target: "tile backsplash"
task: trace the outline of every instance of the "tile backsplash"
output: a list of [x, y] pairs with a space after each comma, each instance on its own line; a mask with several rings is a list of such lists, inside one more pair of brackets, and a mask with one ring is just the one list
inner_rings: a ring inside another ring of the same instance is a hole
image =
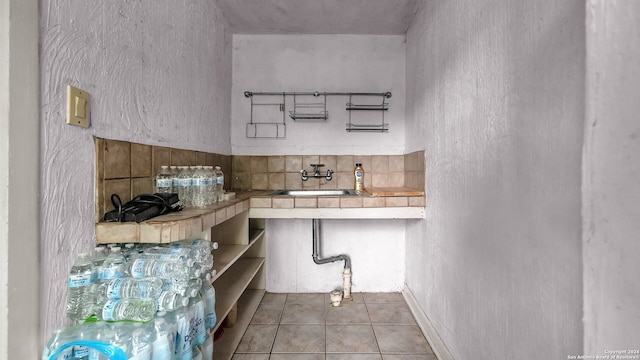
[[[353, 187], [353, 170], [356, 162], [361, 162], [365, 171], [365, 187], [407, 187], [424, 191], [425, 169], [425, 151], [417, 151], [406, 155], [370, 155], [363, 156], [357, 155], [292, 155], [252, 156], [236, 155], [232, 156], [232, 171], [231, 184], [234, 189], [243, 190], [263, 190], [321, 188], [328, 189]], [[309, 165], [317, 163], [325, 165], [319, 169], [323, 174], [329, 169], [334, 170], [333, 178], [330, 182], [323, 178], [310, 178], [303, 182], [300, 175], [300, 170], [304, 169], [311, 174], [314, 169]]]
[[105, 139], [95, 137], [96, 163], [96, 222], [102, 221], [105, 213], [113, 209], [110, 198], [112, 193], [118, 194], [124, 203], [141, 194], [154, 192], [154, 176], [159, 172], [162, 165], [189, 165], [220, 165], [228, 180], [231, 170], [231, 156], [197, 151], [140, 144], [123, 141]]
[[[349, 189], [353, 187], [353, 170], [356, 162], [362, 163], [365, 170], [365, 187], [406, 187], [424, 191], [425, 175], [425, 151], [418, 151], [403, 155], [275, 155], [263, 156], [225, 155], [134, 143], [124, 141], [95, 138], [96, 160], [96, 222], [101, 221], [105, 213], [113, 209], [110, 198], [112, 193], [118, 194], [125, 203], [141, 193], [154, 193], [154, 179], [162, 165], [203, 165], [220, 166], [225, 174], [225, 189], [250, 190], [303, 189], [321, 188], [328, 189], [345, 188]], [[312, 174], [313, 168], [309, 165], [317, 163], [325, 164], [320, 170], [323, 174], [329, 169], [334, 170], [333, 178], [330, 182], [323, 178], [310, 178], [303, 182], [300, 175], [300, 170], [305, 169]]]

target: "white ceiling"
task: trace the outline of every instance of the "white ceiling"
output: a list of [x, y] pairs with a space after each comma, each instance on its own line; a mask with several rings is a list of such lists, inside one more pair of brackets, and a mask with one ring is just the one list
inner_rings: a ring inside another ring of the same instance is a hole
[[215, 0], [222, 10], [232, 33], [247, 34], [360, 34], [393, 35], [405, 34], [414, 15], [423, 0]]

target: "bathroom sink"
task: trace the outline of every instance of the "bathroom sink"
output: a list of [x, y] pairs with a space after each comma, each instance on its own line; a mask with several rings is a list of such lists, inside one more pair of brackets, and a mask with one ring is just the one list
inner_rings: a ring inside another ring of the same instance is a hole
[[354, 190], [348, 189], [307, 189], [305, 190], [277, 190], [271, 193], [271, 195], [286, 196], [355, 196], [359, 195]]

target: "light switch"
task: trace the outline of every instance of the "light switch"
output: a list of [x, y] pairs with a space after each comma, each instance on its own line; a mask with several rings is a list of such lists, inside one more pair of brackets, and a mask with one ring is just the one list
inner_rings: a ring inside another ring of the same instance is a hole
[[86, 91], [70, 86], [68, 86], [67, 99], [67, 119], [66, 123], [70, 125], [80, 126], [85, 128], [89, 126], [90, 112], [89, 100], [90, 96]]

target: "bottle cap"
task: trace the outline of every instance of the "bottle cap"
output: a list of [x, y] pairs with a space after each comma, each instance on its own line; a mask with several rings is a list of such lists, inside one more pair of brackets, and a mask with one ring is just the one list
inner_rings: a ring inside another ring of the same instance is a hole
[[356, 163], [357, 168], [358, 167], [363, 165], [360, 163]]

